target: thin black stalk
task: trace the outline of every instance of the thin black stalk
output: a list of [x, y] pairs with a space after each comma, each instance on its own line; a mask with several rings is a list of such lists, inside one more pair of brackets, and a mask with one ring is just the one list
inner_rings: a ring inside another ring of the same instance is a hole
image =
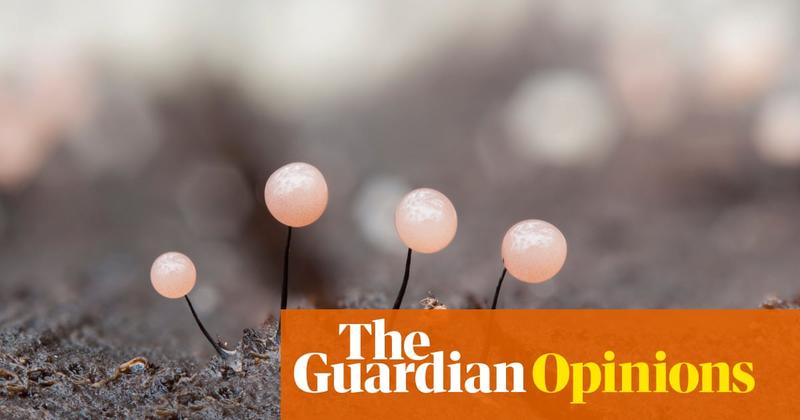
[[283, 269], [283, 278], [281, 300], [281, 310], [282, 310], [287, 308], [288, 294], [288, 286], [289, 266], [290, 244], [291, 244], [292, 228], [293, 227], [289, 226], [287, 236], [284, 256]]
[[409, 247], [407, 255], [405, 266], [405, 270], [402, 284], [397, 297], [394, 304], [393, 309], [399, 309], [401, 305], [407, 286], [410, 273], [410, 266], [412, 251]]
[[502, 272], [496, 287], [496, 290], [494, 296], [493, 303], [491, 309], [496, 309], [500, 292], [507, 270], [505, 267]]
[[225, 349], [213, 339], [199, 318], [188, 295], [185, 295], [185, 299], [197, 324], [206, 338], [213, 347], [220, 357], [224, 359], [235, 353], [236, 352]]

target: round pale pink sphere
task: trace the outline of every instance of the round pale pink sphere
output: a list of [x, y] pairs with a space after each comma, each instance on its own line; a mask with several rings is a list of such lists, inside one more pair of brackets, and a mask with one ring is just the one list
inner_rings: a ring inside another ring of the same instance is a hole
[[565, 238], [558, 228], [545, 221], [532, 219], [519, 222], [511, 227], [504, 236], [502, 243], [501, 252], [505, 267], [515, 277], [522, 281], [530, 283], [539, 283], [549, 280], [559, 272], [565, 263], [567, 252], [567, 244]]
[[403, 198], [397, 207], [395, 215], [395, 223], [397, 232], [404, 244], [416, 252], [425, 253], [435, 253], [445, 248], [454, 238], [457, 228], [457, 213], [450, 200], [440, 192], [429, 188], [420, 188], [412, 191]]
[[154, 262], [151, 268], [151, 282], [155, 290], [161, 295], [167, 298], [174, 299], [182, 298], [192, 290], [196, 281], [196, 270], [192, 261], [184, 254], [176, 252], [167, 252], [158, 257]]
[[285, 165], [274, 172], [268, 179], [265, 189], [265, 201], [270, 212], [277, 220], [285, 225], [293, 227], [301, 227], [309, 225], [317, 220], [323, 213], [326, 208], [328, 200], [328, 188], [324, 176], [317, 168], [307, 163], [296, 162]]

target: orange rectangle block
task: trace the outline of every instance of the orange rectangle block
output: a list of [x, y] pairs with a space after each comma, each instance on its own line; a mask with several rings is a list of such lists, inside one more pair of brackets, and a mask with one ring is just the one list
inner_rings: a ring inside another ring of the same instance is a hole
[[394, 419], [443, 418], [463, 419], [510, 418], [627, 418], [634, 419], [665, 418], [797, 418], [797, 402], [800, 397], [800, 311], [731, 310], [283, 310], [281, 355], [282, 417], [289, 419], [344, 419], [367, 418]]

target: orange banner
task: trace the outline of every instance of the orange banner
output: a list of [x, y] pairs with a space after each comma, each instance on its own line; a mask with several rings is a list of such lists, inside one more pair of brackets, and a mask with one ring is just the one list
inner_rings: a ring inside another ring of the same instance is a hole
[[302, 419], [537, 418], [705, 418], [797, 418], [797, 402], [800, 397], [800, 311], [728, 310], [290, 310], [282, 312], [281, 382], [282, 418]]

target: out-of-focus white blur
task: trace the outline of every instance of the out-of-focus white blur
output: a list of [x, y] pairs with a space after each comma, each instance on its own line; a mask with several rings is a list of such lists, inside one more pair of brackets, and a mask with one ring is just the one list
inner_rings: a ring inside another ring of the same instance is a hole
[[390, 254], [402, 254], [404, 249], [397, 235], [394, 225], [396, 207], [401, 200], [412, 188], [401, 180], [391, 177], [377, 177], [368, 181], [359, 191], [353, 204], [354, 208], [354, 216], [362, 234], [370, 244]]
[[754, 134], [757, 150], [763, 159], [770, 163], [781, 166], [800, 166], [800, 91], [780, 93], [768, 98], [765, 102], [757, 117], [757, 126]]
[[[532, 61], [528, 74], [508, 95], [511, 142], [525, 157], [572, 165], [603, 161], [626, 132], [643, 138], [668, 133], [681, 125], [693, 108], [690, 102], [700, 98], [705, 109], [727, 110], [770, 105], [762, 99], [788, 82], [798, 83], [798, 4], [787, 0], [755, 2], [719, 1], [614, 1], [601, 4], [579, 1], [431, 2], [284, 0], [224, 4], [208, 1], [49, 1], [8, 1], [0, 6], [0, 184], [6, 190], [25, 184], [40, 171], [59, 140], [73, 136], [67, 144], [90, 171], [131, 173], [144, 166], [160, 146], [159, 126], [147, 98], [207, 74], [231, 81], [274, 118], [297, 122], [325, 115], [368, 98], [381, 97], [389, 86], [433, 66], [445, 55], [457, 62], [465, 53], [491, 60], [509, 48], [525, 47], [525, 38], [543, 62]], [[542, 50], [542, 39], [552, 39], [559, 51]]]
[[789, 3], [767, 1], [740, 4], [723, 10], [711, 18], [702, 40], [701, 63], [703, 75], [701, 81], [707, 94], [720, 105], [737, 105], [750, 102], [775, 86], [787, 72], [786, 64], [796, 42], [796, 34], [792, 34], [792, 16], [797, 16], [796, 6], [790, 8]]
[[566, 71], [533, 76], [523, 84], [511, 101], [508, 119], [509, 130], [516, 147], [521, 153], [534, 159], [540, 159], [560, 165], [577, 165], [591, 163], [604, 158], [611, 153], [611, 148], [618, 139], [615, 115], [606, 96], [593, 80], [586, 76]]

